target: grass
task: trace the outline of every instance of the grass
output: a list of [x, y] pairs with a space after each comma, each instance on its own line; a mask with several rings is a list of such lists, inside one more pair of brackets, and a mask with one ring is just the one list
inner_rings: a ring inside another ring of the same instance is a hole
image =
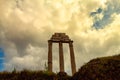
[[72, 77], [69, 76], [65, 73], [60, 73], [62, 72], [57, 73], [57, 74], [46, 71], [37, 71], [23, 70], [24, 71], [16, 72], [18, 71], [8, 72], [1, 72], [0, 75], [0, 80], [68, 80]]

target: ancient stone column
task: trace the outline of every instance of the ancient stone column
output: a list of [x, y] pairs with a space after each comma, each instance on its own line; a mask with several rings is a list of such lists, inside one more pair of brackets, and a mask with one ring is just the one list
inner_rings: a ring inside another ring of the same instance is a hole
[[51, 72], [52, 72], [52, 41], [48, 41], [48, 71]]
[[70, 52], [71, 64], [72, 73], [73, 75], [76, 71], [76, 68], [75, 59], [73, 47], [73, 41], [68, 37], [69, 36], [64, 33], [56, 33], [53, 35], [52, 36], [50, 39], [49, 41], [48, 39], [48, 71], [52, 72], [52, 43], [59, 43], [59, 61], [60, 65], [59, 63], [60, 71], [60, 72], [64, 72], [64, 61], [63, 48], [63, 43], [69, 43]]
[[59, 63], [60, 68], [60, 72], [64, 72], [64, 60], [63, 51], [63, 47], [62, 42], [59, 42], [59, 61], [60, 65]]
[[70, 52], [71, 62], [72, 74], [73, 76], [76, 71], [76, 68], [75, 59], [73, 47], [73, 41], [70, 41], [69, 44]]

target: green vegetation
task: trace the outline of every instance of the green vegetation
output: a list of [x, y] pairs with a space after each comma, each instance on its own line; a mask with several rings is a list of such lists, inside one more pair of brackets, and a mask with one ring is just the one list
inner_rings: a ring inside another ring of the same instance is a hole
[[24, 70], [20, 72], [12, 71], [14, 72], [1, 72], [0, 75], [0, 80], [69, 80], [71, 77], [66, 74], [67, 73], [59, 72], [58, 74], [47, 72], [49, 71], [36, 71]]
[[105, 57], [94, 59], [89, 62], [81, 67], [78, 72], [75, 73], [73, 77], [69, 76], [64, 72], [60, 72], [56, 74], [55, 73], [51, 73], [47, 71], [47, 66], [45, 71], [36, 71], [24, 70], [19, 72], [15, 69], [11, 72], [1, 72], [0, 75], [0, 80], [119, 80], [120, 78], [120, 55], [116, 55], [116, 56]]
[[47, 79], [51, 80], [55, 80], [53, 79], [56, 75], [53, 73], [49, 73], [41, 71], [32, 71], [28, 70], [24, 70], [20, 72], [16, 72], [14, 71], [10, 73], [11, 72], [4, 72], [0, 73], [0, 80], [49, 80]]

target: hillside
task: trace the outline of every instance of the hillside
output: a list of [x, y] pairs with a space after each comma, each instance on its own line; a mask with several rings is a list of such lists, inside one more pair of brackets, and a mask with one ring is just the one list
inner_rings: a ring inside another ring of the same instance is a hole
[[116, 56], [107, 57], [97, 58], [92, 60], [86, 64], [81, 67], [77, 73], [73, 76], [71, 80], [119, 80], [120, 78], [120, 55], [116, 55]]

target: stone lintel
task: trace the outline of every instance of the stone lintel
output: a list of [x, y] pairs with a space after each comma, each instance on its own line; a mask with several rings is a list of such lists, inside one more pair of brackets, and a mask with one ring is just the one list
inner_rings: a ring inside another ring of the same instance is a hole
[[61, 42], [63, 43], [67, 43], [74, 42], [72, 40], [68, 41], [64, 41], [58, 40], [48, 40], [48, 42], [57, 43]]

